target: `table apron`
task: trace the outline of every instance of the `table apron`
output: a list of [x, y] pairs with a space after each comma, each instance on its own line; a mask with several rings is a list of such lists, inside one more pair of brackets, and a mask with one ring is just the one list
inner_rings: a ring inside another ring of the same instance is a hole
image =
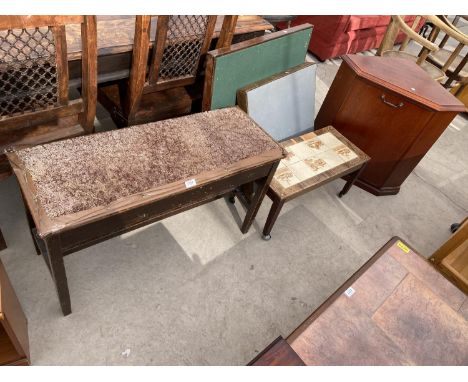
[[[52, 234], [53, 235], [60, 235], [62, 251], [63, 256], [69, 254], [132, 230], [152, 223], [203, 204], [210, 202], [223, 196], [240, 186], [266, 177], [275, 163], [265, 164], [250, 170], [233, 175], [197, 188], [191, 189], [179, 194], [172, 196], [141, 206], [114, 214], [92, 222]], [[47, 241], [47, 236], [43, 239]]]
[[[118, 54], [100, 55], [98, 57], [98, 82], [99, 84], [128, 78], [130, 72], [132, 60], [132, 52], [123, 52]], [[81, 87], [82, 71], [82, 63], [81, 59], [68, 61], [69, 73], [69, 87]]]

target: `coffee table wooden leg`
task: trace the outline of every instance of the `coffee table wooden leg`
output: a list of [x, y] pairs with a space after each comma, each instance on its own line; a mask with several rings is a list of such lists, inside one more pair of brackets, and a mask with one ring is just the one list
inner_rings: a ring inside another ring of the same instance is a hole
[[247, 233], [250, 228], [255, 217], [259, 209], [265, 195], [269, 187], [272, 178], [278, 166], [279, 162], [273, 165], [268, 175], [264, 178], [258, 181], [257, 186], [257, 190], [253, 196], [252, 201], [247, 211], [241, 230], [242, 233]]
[[338, 195], [340, 198], [346, 194], [355, 182], [357, 180], [364, 169], [366, 165], [364, 164], [360, 169], [356, 171], [346, 183], [345, 185]]
[[46, 246], [50, 269], [56, 288], [62, 311], [65, 316], [71, 314], [71, 304], [67, 280], [59, 236], [53, 236], [46, 239]]
[[0, 231], [0, 251], [7, 248], [6, 242], [5, 242], [1, 229]]
[[270, 240], [271, 238], [271, 231], [284, 204], [284, 201], [280, 199], [274, 199], [263, 230], [263, 239], [266, 240]]

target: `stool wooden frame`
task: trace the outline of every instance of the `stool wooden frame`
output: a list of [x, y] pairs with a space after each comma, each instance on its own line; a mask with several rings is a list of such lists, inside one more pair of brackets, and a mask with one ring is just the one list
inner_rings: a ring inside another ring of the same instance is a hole
[[346, 146], [352, 150], [357, 154], [357, 158], [337, 166], [288, 188], [284, 188], [273, 178], [269, 188], [268, 187], [267, 195], [273, 202], [265, 224], [263, 230], [263, 238], [268, 241], [271, 237], [271, 232], [284, 204], [289, 201], [298, 197], [340, 177], [348, 176], [347, 181], [343, 188], [338, 195], [340, 198], [348, 192], [365, 167], [370, 157], [353, 144], [331, 126], [328, 126], [312, 133], [308, 133], [282, 142], [283, 148], [321, 135], [330, 132]]

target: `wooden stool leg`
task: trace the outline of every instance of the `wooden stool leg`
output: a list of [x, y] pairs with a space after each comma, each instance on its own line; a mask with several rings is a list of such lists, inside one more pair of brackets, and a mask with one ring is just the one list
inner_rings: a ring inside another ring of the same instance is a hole
[[56, 288], [62, 311], [65, 317], [71, 313], [71, 304], [67, 280], [59, 236], [53, 236], [46, 239], [46, 248], [51, 272]]
[[3, 236], [1, 229], [0, 232], [0, 251], [6, 249], [7, 247], [6, 243]]
[[264, 178], [258, 182], [258, 186], [251, 203], [247, 211], [241, 230], [242, 233], [247, 233], [250, 228], [253, 221], [259, 209], [265, 195], [267, 191], [272, 178], [278, 166], [279, 162], [273, 165], [268, 175]]
[[365, 163], [360, 169], [356, 171], [346, 183], [345, 185], [338, 195], [340, 198], [346, 194], [355, 182], [359, 177], [365, 167]]
[[271, 231], [284, 204], [284, 203], [285, 202], [280, 199], [274, 199], [263, 230], [263, 239], [266, 240], [270, 240], [271, 238]]

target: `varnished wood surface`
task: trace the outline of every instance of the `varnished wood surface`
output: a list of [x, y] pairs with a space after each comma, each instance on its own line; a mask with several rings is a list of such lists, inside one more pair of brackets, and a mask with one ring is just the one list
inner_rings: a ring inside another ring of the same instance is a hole
[[27, 364], [29, 357], [29, 344], [27, 324], [27, 320], [19, 302], [3, 265], [0, 260], [0, 365], [11, 364]]
[[[399, 192], [401, 185], [454, 118], [458, 112], [464, 110], [464, 106], [439, 84], [435, 82], [429, 77], [413, 62], [406, 62], [388, 69], [389, 73], [384, 73], [385, 66], [379, 69], [378, 62], [384, 63], [387, 58], [349, 55], [345, 57], [324, 101], [315, 121], [316, 128], [332, 125], [347, 138], [363, 150], [372, 158], [357, 181], [356, 185], [376, 195], [393, 195]], [[415, 95], [408, 94], [408, 88]], [[427, 76], [424, 82], [422, 75]], [[414, 73], [415, 81], [411, 78]]]
[[[428, 261], [417, 253], [399, 238], [393, 238], [327, 300], [302, 324], [287, 338], [288, 343], [307, 365], [468, 365], [468, 323], [465, 311], [468, 297], [436, 271]], [[353, 292], [349, 297], [343, 293], [353, 288]]]
[[84, 21], [84, 17], [80, 15], [68, 16], [36, 15], [32, 16], [22, 15], [11, 15], [7, 16], [0, 16], [0, 30], [5, 29], [12, 28], [28, 28], [32, 27], [53, 26], [58, 26], [66, 24], [80, 24]]
[[301, 358], [297, 355], [287, 342], [280, 336], [274, 341], [251, 361], [247, 366], [303, 366], [305, 365]]
[[344, 55], [343, 59], [354, 71], [357, 75], [383, 87], [419, 104], [438, 111], [456, 111], [460, 112], [464, 110], [463, 104], [442, 87], [439, 83], [433, 80], [426, 72], [413, 62], [402, 58], [388, 57], [371, 57], [360, 55]]
[[[135, 16], [97, 16], [98, 55], [109, 55], [128, 52], [132, 51], [135, 29]], [[272, 25], [259, 16], [250, 15], [238, 16], [234, 34], [235, 35], [274, 29]], [[78, 25], [69, 25], [67, 28], [68, 60], [76, 60], [81, 58], [81, 40]], [[150, 46], [154, 43], [155, 34], [157, 23], [157, 16], [153, 16], [151, 21]], [[223, 24], [224, 16], [218, 16], [215, 27], [214, 38], [219, 37]]]

